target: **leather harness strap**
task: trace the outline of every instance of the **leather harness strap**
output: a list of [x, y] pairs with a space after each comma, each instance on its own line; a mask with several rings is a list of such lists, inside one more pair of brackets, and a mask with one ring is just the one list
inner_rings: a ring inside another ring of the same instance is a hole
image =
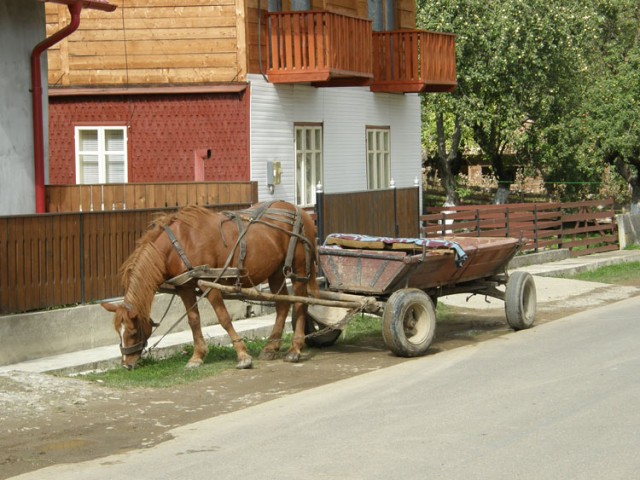
[[193, 270], [193, 267], [188, 260], [184, 251], [181, 245], [175, 236], [175, 235], [171, 229], [168, 225], [164, 225], [163, 227], [173, 247], [176, 251], [180, 257], [188, 271]]

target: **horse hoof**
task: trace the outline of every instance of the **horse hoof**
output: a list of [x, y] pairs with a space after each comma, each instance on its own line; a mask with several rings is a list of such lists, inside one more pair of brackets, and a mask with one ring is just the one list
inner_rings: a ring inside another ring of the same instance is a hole
[[284, 361], [292, 363], [298, 363], [300, 360], [300, 354], [295, 352], [287, 352], [289, 353], [285, 356]]
[[237, 369], [250, 369], [252, 366], [252, 359], [253, 358], [250, 357], [239, 360], [236, 366]]
[[190, 369], [197, 368], [201, 366], [203, 362], [202, 360], [191, 360], [186, 364], [185, 368]]

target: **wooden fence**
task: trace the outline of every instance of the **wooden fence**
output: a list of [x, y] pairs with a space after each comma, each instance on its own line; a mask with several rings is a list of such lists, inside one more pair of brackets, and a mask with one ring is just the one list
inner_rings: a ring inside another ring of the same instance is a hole
[[420, 211], [419, 188], [412, 187], [392, 189], [330, 194], [318, 193], [316, 201], [318, 233], [319, 242], [323, 242], [326, 235], [333, 233], [354, 233], [378, 236], [401, 237], [417, 237], [419, 233], [419, 217]]
[[[81, 211], [0, 217], [0, 315], [89, 302], [122, 295], [118, 271], [123, 261], [135, 250], [136, 241], [143, 235], [152, 219], [159, 213], [166, 213], [188, 203], [196, 203], [189, 193], [179, 198], [179, 204], [160, 208], [123, 210], [88, 211]], [[213, 184], [219, 193], [218, 199], [232, 198], [236, 201], [219, 201], [214, 205], [200, 204], [214, 211], [245, 209], [257, 200], [257, 187], [255, 182], [226, 184]], [[163, 197], [158, 192], [172, 192], [171, 186], [167, 184], [154, 189], [148, 184], [146, 192], [153, 192], [154, 202]], [[85, 190], [69, 188], [59, 189], [55, 187], [50, 191], [74, 192], [68, 198], [74, 198], [77, 193], [84, 195]], [[201, 192], [204, 184], [196, 184], [191, 188], [186, 188], [186, 192]], [[119, 186], [104, 189], [105, 198]], [[57, 205], [69, 205], [72, 210], [76, 204], [61, 202]], [[179, 183], [173, 191], [179, 191], [182, 187]], [[147, 196], [144, 201], [149, 203], [151, 197]], [[173, 198], [170, 193], [163, 198]]]
[[613, 199], [564, 203], [544, 203], [443, 207], [432, 207], [425, 209], [425, 214], [420, 217], [422, 224], [422, 234], [426, 237], [447, 235], [470, 236], [500, 236], [522, 237], [527, 239], [525, 249], [537, 251], [541, 249], [568, 248], [572, 256], [578, 256], [619, 249]]
[[78, 212], [170, 208], [194, 204], [202, 206], [232, 204], [251, 202], [256, 203], [258, 199], [257, 182], [186, 182], [182, 183], [139, 183], [117, 184], [67, 185], [48, 185], [45, 191], [47, 212]]

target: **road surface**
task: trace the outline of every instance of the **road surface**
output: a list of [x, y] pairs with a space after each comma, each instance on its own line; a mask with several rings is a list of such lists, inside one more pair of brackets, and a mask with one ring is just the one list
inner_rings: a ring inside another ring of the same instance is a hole
[[439, 353], [186, 426], [173, 430], [174, 439], [156, 446], [75, 465], [60, 465], [16, 477], [22, 479], [60, 478], [70, 480], [129, 478], [161, 480], [258, 478], [263, 479], [479, 479], [636, 479], [640, 468], [638, 445], [640, 441], [640, 297], [633, 298], [479, 344]]

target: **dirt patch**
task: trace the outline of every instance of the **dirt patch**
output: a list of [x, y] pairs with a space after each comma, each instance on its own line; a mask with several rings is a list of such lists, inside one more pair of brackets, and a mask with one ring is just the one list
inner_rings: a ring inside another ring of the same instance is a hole
[[[228, 370], [220, 375], [183, 386], [161, 389], [114, 390], [77, 379], [19, 372], [0, 375], [0, 421], [3, 426], [3, 434], [0, 438], [0, 480], [55, 464], [79, 462], [128, 450], [150, 447], [169, 438], [169, 431], [173, 428], [247, 407], [286, 395], [410, 360], [391, 355], [380, 338], [363, 347], [339, 345], [320, 350], [308, 349], [301, 364], [290, 364], [279, 361], [256, 361], [254, 369], [246, 371]], [[480, 342], [511, 332], [505, 321], [503, 308], [480, 311], [455, 307], [450, 320], [439, 323], [436, 337], [430, 349], [430, 354]], [[559, 302], [539, 306], [536, 324], [546, 323], [582, 310], [598, 297], [597, 303], [609, 302], [616, 287], [608, 287], [597, 295], [590, 294], [569, 302]], [[628, 289], [625, 296], [639, 294], [640, 290]], [[640, 287], [639, 280], [629, 286]]]

